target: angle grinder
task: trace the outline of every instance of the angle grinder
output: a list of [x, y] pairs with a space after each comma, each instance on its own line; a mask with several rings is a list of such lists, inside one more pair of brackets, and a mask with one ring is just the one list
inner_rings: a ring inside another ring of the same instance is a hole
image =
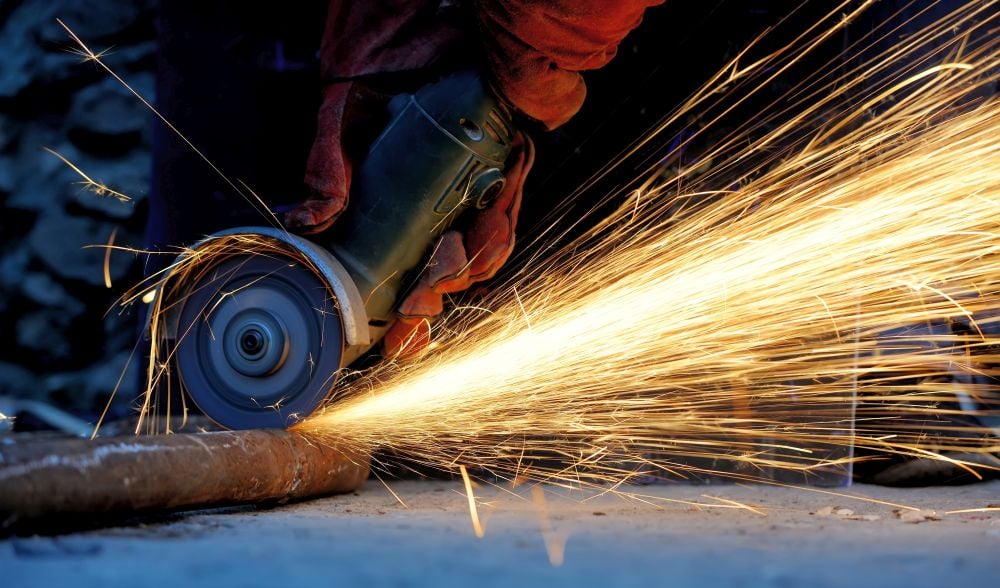
[[[509, 112], [499, 103], [477, 73], [465, 70], [423, 87], [414, 93], [397, 95], [389, 102], [390, 120], [355, 171], [350, 204], [332, 230], [312, 240], [270, 227], [238, 227], [214, 234], [196, 244], [171, 266], [163, 287], [161, 336], [169, 343], [171, 368], [194, 403], [211, 419], [229, 429], [288, 427], [311, 413], [334, 391], [339, 372], [376, 345], [393, 322], [395, 306], [415, 277], [431, 245], [466, 209], [487, 207], [504, 186], [503, 165], [510, 152], [515, 133]], [[247, 247], [246, 243], [267, 243], [266, 252]]]

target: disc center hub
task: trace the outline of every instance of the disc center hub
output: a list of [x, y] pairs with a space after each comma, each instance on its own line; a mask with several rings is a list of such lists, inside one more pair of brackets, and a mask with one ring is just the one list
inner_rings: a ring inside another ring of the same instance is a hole
[[283, 364], [288, 354], [288, 343], [285, 330], [280, 322], [268, 312], [260, 309], [247, 309], [236, 314], [229, 323], [223, 338], [223, 343], [226, 359], [233, 369], [244, 375], [254, 377], [269, 375], [277, 371]]

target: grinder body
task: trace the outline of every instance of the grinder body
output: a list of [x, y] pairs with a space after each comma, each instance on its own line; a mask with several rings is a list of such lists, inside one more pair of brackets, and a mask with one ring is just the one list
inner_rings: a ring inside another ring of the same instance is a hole
[[[354, 173], [349, 205], [332, 230], [311, 240], [269, 227], [242, 227], [226, 230], [201, 241], [173, 265], [166, 281], [173, 280], [165, 321], [173, 349], [173, 366], [191, 399], [211, 418], [227, 428], [288, 427], [313, 412], [334, 389], [338, 372], [376, 345], [394, 321], [395, 308], [427, 258], [431, 245], [468, 207], [486, 207], [504, 185], [503, 165], [511, 150], [514, 134], [511, 118], [475, 72], [465, 70], [428, 85], [413, 94], [401, 94], [389, 101], [390, 120]], [[198, 252], [243, 236], [269, 240], [288, 257], [270, 252], [266, 256], [223, 250], [225, 254], [198, 256]]]

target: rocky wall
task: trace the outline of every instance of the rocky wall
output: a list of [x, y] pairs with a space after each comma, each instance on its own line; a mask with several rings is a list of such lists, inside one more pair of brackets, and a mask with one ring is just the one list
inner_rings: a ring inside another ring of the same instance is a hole
[[[146, 97], [153, 99], [155, 57], [154, 0], [0, 0], [0, 339], [0, 395], [46, 400], [90, 419], [100, 413], [118, 381], [137, 338], [137, 310], [120, 313], [114, 300], [141, 278], [141, 257], [115, 251], [110, 258], [111, 289], [104, 286], [104, 249], [87, 247], [106, 244], [114, 231], [119, 245], [141, 246], [150, 168], [150, 114], [128, 91], [93, 64], [74, 53], [74, 42], [56, 21], [59, 17], [95, 51], [109, 50], [103, 59]], [[45, 150], [47, 146], [66, 157], [92, 178], [131, 197], [130, 203], [84, 188], [79, 175]], [[113, 412], [124, 413], [139, 394], [138, 377], [125, 377]]]

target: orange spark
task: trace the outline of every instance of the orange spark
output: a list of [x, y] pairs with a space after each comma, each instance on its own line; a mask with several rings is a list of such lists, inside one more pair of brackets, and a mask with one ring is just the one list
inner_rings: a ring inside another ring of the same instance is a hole
[[485, 533], [479, 518], [471, 481], [466, 469], [464, 465], [460, 465], [459, 467], [463, 480], [466, 491], [471, 520], [474, 532], [477, 538], [483, 538]]
[[117, 232], [117, 227], [115, 227], [111, 233], [106, 247], [103, 266], [104, 280], [105, 285], [109, 290], [112, 286], [112, 283], [110, 269], [110, 256]]

